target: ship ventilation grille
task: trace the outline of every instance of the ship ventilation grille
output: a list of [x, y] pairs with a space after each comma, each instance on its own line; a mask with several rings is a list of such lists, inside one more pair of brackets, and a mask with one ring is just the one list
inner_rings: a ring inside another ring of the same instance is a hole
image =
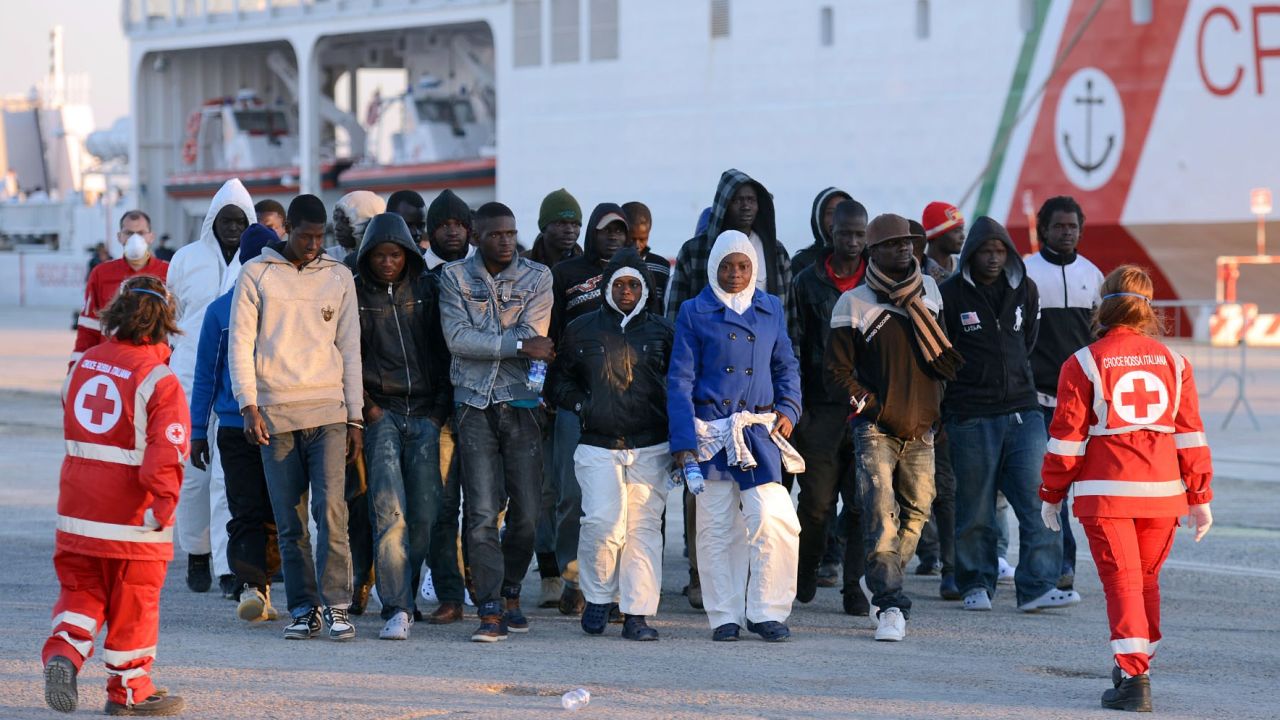
[[710, 25], [711, 37], [715, 38], [720, 37], [727, 37], [730, 33], [730, 5], [729, 0], [711, 0], [710, 15]]

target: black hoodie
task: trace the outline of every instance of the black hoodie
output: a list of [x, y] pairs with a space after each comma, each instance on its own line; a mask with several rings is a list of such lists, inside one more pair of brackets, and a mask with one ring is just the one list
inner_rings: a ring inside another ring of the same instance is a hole
[[[553, 405], [578, 413], [582, 426], [581, 443], [613, 449], [649, 447], [668, 441], [666, 378], [674, 333], [674, 326], [660, 314], [643, 308], [622, 327], [623, 315], [606, 302], [601, 307], [568, 323], [560, 340], [548, 383], [548, 398]], [[605, 286], [619, 269], [626, 267], [637, 270], [651, 298], [654, 286], [644, 261], [633, 248], [625, 248], [618, 251], [603, 273]]]
[[549, 337], [557, 341], [567, 322], [598, 308], [602, 305], [602, 276], [606, 261], [599, 256], [596, 239], [596, 226], [603, 217], [610, 213], [618, 214], [625, 226], [627, 215], [618, 204], [602, 203], [595, 207], [584, 230], [582, 255], [558, 263], [552, 268], [553, 284], [553, 304], [550, 324]]
[[[450, 357], [441, 329], [434, 279], [425, 274], [425, 262], [403, 219], [393, 213], [381, 213], [370, 220], [357, 253], [357, 275], [355, 279], [361, 329], [361, 347], [366, 413], [371, 404], [401, 415], [430, 417], [440, 426], [448, 417], [452, 392], [448, 377]], [[389, 284], [377, 280], [369, 265], [373, 248], [385, 243], [395, 243], [405, 250], [405, 267], [400, 280]]]
[[728, 169], [721, 175], [706, 230], [685, 242], [678, 253], [666, 302], [666, 316], [674, 322], [677, 317], [682, 303], [695, 297], [708, 285], [707, 263], [715, 240], [723, 230], [729, 202], [742, 185], [749, 183], [754, 186], [758, 199], [758, 212], [751, 229], [761, 239], [765, 260], [766, 291], [779, 299], [785, 313], [792, 276], [790, 257], [782, 243], [777, 239], [775, 210], [772, 196], [762, 184], [736, 169]]
[[[943, 404], [943, 414], [947, 417], [991, 416], [1035, 409], [1039, 406], [1029, 358], [1039, 329], [1039, 296], [1035, 284], [1026, 274], [1025, 267], [1005, 228], [993, 219], [984, 216], [978, 218], [970, 228], [960, 255], [958, 272], [941, 285], [946, 329], [951, 343], [966, 360], [956, 380], [948, 384]], [[1008, 253], [1003, 274], [990, 286], [979, 286], [971, 277], [970, 261], [979, 246], [991, 238], [1001, 239]]]
[[793, 277], [798, 277], [803, 270], [816, 262], [823, 257], [824, 252], [833, 246], [833, 240], [830, 236], [828, 228], [824, 227], [822, 220], [823, 210], [831, 198], [836, 197], [842, 200], [852, 200], [852, 196], [840, 189], [833, 187], [828, 187], [822, 191], [815, 197], [811, 211], [810, 225], [814, 239], [814, 243], [798, 252], [791, 260], [791, 272]]

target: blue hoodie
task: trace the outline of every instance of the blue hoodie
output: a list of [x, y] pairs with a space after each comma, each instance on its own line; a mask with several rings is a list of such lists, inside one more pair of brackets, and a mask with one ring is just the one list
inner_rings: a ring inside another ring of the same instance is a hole
[[[198, 341], [191, 400], [192, 440], [208, 440], [208, 424], [211, 413], [216, 413], [220, 427], [243, 429], [243, 421], [238, 403], [232, 390], [227, 358], [230, 317], [235, 287], [233, 282], [230, 289], [210, 303], [205, 312]], [[242, 265], [260, 254], [263, 247], [279, 238], [274, 231], [255, 222], [241, 235], [240, 260]]]

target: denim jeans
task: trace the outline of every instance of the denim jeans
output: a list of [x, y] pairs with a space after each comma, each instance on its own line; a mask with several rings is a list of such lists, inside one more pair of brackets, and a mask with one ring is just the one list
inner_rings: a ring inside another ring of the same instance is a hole
[[368, 501], [374, 540], [375, 576], [384, 620], [401, 611], [412, 615], [415, 606], [416, 590], [414, 580], [418, 570], [428, 557], [431, 527], [439, 511], [442, 493], [439, 459], [439, 428], [429, 418], [407, 416], [384, 410], [382, 417], [366, 426], [364, 447], [368, 478]]
[[556, 508], [558, 497], [558, 484], [555, 473], [555, 424], [554, 420], [543, 431], [543, 454], [544, 458], [540, 502], [535, 532], [535, 548], [539, 569], [541, 578], [559, 577], [561, 572], [556, 557]]
[[[430, 531], [428, 563], [439, 602], [464, 603], [463, 558], [460, 554], [459, 547], [465, 553], [465, 543], [460, 543], [461, 481], [460, 458], [457, 452], [457, 435], [451, 418], [439, 432], [439, 457], [442, 489], [439, 509]], [[414, 587], [418, 587], [418, 579], [415, 575]]]
[[1015, 577], [1018, 604], [1026, 603], [1055, 588], [1061, 570], [1062, 543], [1057, 534], [1047, 529], [1040, 518], [1038, 490], [1046, 440], [1040, 410], [1031, 410], [1003, 415], [976, 417], [954, 417], [947, 420], [953, 466], [957, 479], [956, 507], [957, 537], [956, 547], [957, 583], [963, 594], [981, 588], [993, 597], [997, 581], [996, 491], [1001, 490], [1014, 511], [1019, 525], [1019, 557]]
[[941, 561], [941, 575], [954, 575], [955, 505], [955, 478], [950, 459], [950, 443], [945, 429], [940, 429], [935, 436], [935, 498], [932, 509], [933, 516], [923, 529], [916, 552], [922, 563]]
[[903, 570], [915, 552], [922, 527], [928, 519], [934, 496], [934, 434], [931, 430], [919, 439], [902, 439], [883, 432], [875, 423], [857, 422], [853, 427], [859, 499], [867, 558], [865, 574], [868, 588], [872, 591], [872, 603], [883, 609], [896, 606], [908, 617], [912, 603], [903, 590]]
[[[1074, 574], [1077, 552], [1077, 548], [1070, 521], [1070, 502], [1063, 502], [1060, 512], [1060, 522], [1062, 530], [1063, 551], [1062, 574]], [[1053, 417], [1053, 408], [1042, 408], [1047, 437]]]
[[554, 454], [552, 466], [558, 489], [556, 511], [555, 551], [557, 564], [562, 574], [577, 557], [582, 511], [581, 507], [582, 495], [576, 476], [574, 456], [581, 434], [581, 422], [578, 415], [560, 408], [556, 414], [554, 434]]
[[[346, 477], [345, 460], [347, 429], [344, 423], [273, 434], [268, 445], [260, 449], [276, 525], [289, 611], [295, 619], [318, 607], [349, 608], [352, 595], [352, 567], [347, 535], [348, 511], [345, 496]], [[314, 561], [308, 530], [308, 493], [310, 497], [310, 513], [316, 524], [317, 534]]]
[[[536, 519], [541, 489], [542, 459], [542, 410], [516, 407], [506, 403], [498, 403], [483, 409], [461, 404], [455, 414], [461, 460], [469, 559], [474, 583], [473, 598], [478, 608], [499, 601], [503, 590], [513, 588], [517, 593], [532, 558]], [[506, 505], [504, 529], [500, 538], [497, 519]]]

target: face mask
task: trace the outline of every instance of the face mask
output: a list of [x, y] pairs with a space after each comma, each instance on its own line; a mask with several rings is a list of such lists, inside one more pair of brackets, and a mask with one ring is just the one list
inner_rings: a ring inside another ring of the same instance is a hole
[[135, 233], [130, 236], [126, 241], [124, 245], [124, 257], [129, 260], [137, 261], [145, 257], [148, 251], [148, 244], [146, 240], [142, 235]]

